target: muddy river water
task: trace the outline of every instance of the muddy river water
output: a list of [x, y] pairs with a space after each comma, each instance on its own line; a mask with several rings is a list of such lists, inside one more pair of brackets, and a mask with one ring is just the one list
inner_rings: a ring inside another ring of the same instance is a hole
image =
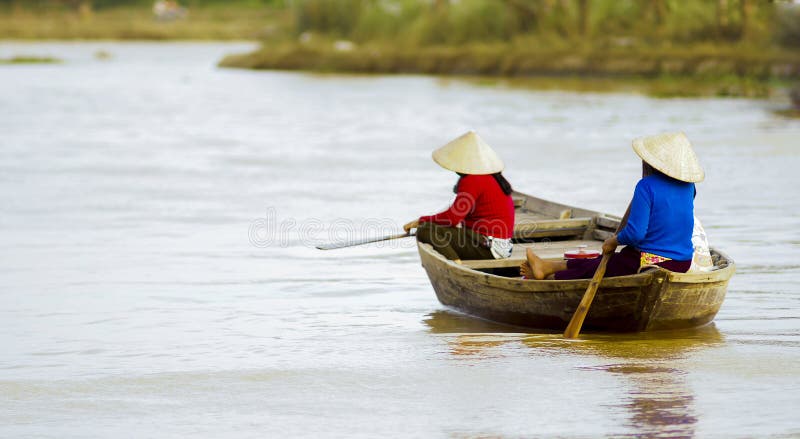
[[[634, 94], [588, 94], [478, 86], [462, 81], [412, 76], [368, 77], [220, 70], [214, 65], [224, 54], [248, 49], [248, 44], [1, 43], [0, 57], [27, 54], [62, 58], [62, 64], [0, 66], [0, 437], [497, 437], [800, 437], [800, 176], [800, 122], [775, 115], [772, 102], [728, 99], [654, 99]], [[312, 245], [342, 235], [398, 229], [405, 220], [446, 207], [455, 177], [432, 163], [429, 151], [469, 129], [476, 129], [507, 161], [506, 176], [517, 189], [548, 199], [616, 214], [624, 211], [641, 167], [629, 144], [634, 136], [681, 129], [692, 139], [708, 176], [698, 187], [697, 214], [704, 221], [711, 242], [736, 260], [738, 269], [714, 324], [697, 330], [643, 335], [588, 335], [569, 343], [556, 334], [526, 332], [458, 315], [438, 303], [411, 241], [323, 252]]]

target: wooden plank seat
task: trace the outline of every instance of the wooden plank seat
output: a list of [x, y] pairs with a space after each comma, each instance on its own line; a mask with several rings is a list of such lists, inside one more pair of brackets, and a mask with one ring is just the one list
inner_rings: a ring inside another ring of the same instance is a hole
[[563, 237], [583, 235], [587, 229], [592, 225], [592, 218], [546, 219], [538, 219], [528, 218], [523, 213], [523, 217], [517, 219], [514, 230], [514, 239], [526, 239], [552, 237]]
[[614, 231], [616, 230], [622, 218], [612, 215], [602, 214], [595, 217], [595, 222], [597, 227], [607, 229]]
[[586, 245], [588, 250], [593, 250], [600, 251], [603, 242], [591, 240], [571, 240], [567, 241], [546, 242], [526, 243], [520, 243], [514, 244], [511, 257], [506, 259], [463, 260], [462, 263], [465, 267], [476, 269], [487, 268], [498, 268], [519, 266], [525, 259], [526, 248], [532, 248], [541, 257], [545, 259], [563, 259], [563, 255], [565, 251], [577, 249], [579, 245]]

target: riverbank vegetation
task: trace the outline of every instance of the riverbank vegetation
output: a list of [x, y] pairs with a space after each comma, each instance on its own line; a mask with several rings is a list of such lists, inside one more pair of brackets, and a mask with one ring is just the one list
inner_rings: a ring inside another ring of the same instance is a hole
[[154, 12], [154, 1], [148, 0], [0, 0], [0, 39], [23, 40], [139, 40], [152, 41], [175, 40], [205, 40], [214, 41], [237, 40], [257, 40], [270, 37], [275, 32], [287, 32], [285, 24], [291, 23], [291, 12], [281, 1], [261, 0], [200, 0], [179, 2], [185, 7], [186, 15], [172, 19], [159, 19]]
[[227, 67], [366, 73], [407, 73], [498, 76], [512, 78], [547, 78], [555, 82], [569, 83], [574, 78], [612, 78], [629, 82], [649, 82], [646, 92], [664, 96], [687, 95], [766, 96], [774, 86], [800, 77], [800, 7], [784, 2], [764, 2], [756, 0], [435, 0], [363, 0], [296, 0], [290, 8], [293, 20], [292, 34], [271, 35], [257, 52], [226, 57], [220, 64]]
[[60, 63], [61, 60], [52, 57], [48, 57], [25, 55], [18, 55], [13, 57], [5, 58], [0, 58], [0, 64], [49, 64]]
[[[533, 45], [469, 45], [454, 47], [401, 48], [370, 45], [344, 51], [329, 48], [321, 44], [281, 45], [266, 47], [252, 53], [228, 56], [220, 62], [221, 66], [261, 69], [308, 70], [326, 72], [431, 74], [467, 76], [496, 76], [513, 78], [515, 84], [549, 84], [595, 89], [608, 87], [613, 79], [622, 87], [633, 86], [659, 96], [684, 96], [707, 95], [730, 96], [767, 96], [771, 84], [781, 84], [800, 74], [800, 56], [776, 51], [741, 50], [734, 47], [722, 49], [710, 46], [646, 50], [596, 49], [568, 50], [541, 49]], [[579, 81], [587, 78], [594, 78], [600, 81]], [[526, 81], [521, 78], [536, 79]]]
[[556, 87], [633, 87], [658, 96], [722, 95], [767, 97], [771, 91], [800, 77], [800, 4], [785, 0], [319, 0], [183, 0], [168, 2], [182, 9], [175, 17], [158, 18], [153, 0], [0, 0], [0, 39], [133, 40], [261, 40], [262, 48], [252, 53], [229, 55], [219, 64], [225, 67], [319, 71], [324, 72], [432, 74], [507, 78], [513, 83], [546, 84]]

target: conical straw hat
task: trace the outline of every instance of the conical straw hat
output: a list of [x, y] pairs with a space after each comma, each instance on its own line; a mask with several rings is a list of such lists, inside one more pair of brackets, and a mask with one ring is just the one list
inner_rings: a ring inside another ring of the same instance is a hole
[[638, 138], [633, 140], [633, 149], [640, 158], [654, 168], [670, 177], [686, 182], [699, 182], [704, 180], [705, 175], [689, 140], [683, 132], [676, 133], [666, 133], [653, 136]]
[[458, 173], [465, 174], [483, 175], [501, 172], [504, 168], [503, 162], [491, 147], [486, 143], [473, 131], [470, 131], [434, 151], [432, 155], [434, 161], [444, 168]]

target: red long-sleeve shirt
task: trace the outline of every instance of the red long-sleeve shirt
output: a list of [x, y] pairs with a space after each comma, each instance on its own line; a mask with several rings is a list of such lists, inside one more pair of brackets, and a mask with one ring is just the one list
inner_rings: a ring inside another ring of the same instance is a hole
[[492, 175], [465, 175], [459, 181], [455, 200], [449, 209], [434, 215], [419, 217], [419, 223], [429, 222], [444, 226], [454, 227], [460, 224], [484, 235], [504, 239], [512, 238], [514, 225], [514, 204], [511, 196], [504, 193]]

